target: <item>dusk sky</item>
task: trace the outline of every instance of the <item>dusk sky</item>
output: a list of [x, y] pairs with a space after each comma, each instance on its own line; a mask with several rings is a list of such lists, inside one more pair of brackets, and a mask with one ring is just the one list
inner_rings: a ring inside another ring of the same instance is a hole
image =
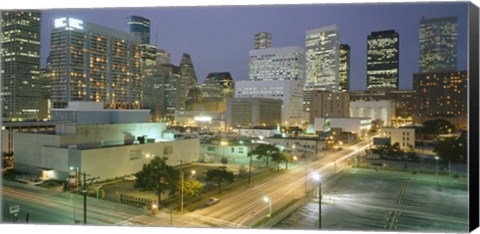
[[[412, 74], [418, 71], [419, 43], [419, 21], [421, 17], [430, 18], [450, 16], [458, 16], [458, 34], [457, 49], [459, 70], [467, 70], [467, 15], [468, 5], [465, 1], [455, 3], [389, 3], [343, 4], [290, 5], [246, 6], [176, 7], [138, 8], [81, 9], [47, 10], [43, 11], [42, 28], [42, 67], [45, 67], [45, 61], [50, 49], [50, 33], [54, 19], [61, 17], [73, 17], [88, 22], [109, 27], [123, 31], [127, 31], [126, 17], [130, 15], [142, 16], [151, 20], [151, 43], [171, 53], [172, 63], [178, 65], [184, 52], [191, 55], [199, 83], [203, 82], [208, 73], [227, 71], [231, 73], [235, 81], [248, 80], [249, 61], [248, 52], [254, 48], [254, 35], [259, 32], [268, 32], [272, 34], [272, 47], [295, 46], [305, 47], [305, 30], [336, 24], [339, 29], [341, 43], [349, 44], [351, 49], [351, 78], [350, 85], [352, 90], [366, 90], [366, 57], [367, 37], [371, 32], [392, 29], [399, 33], [400, 41], [400, 89], [412, 89]], [[158, 44], [154, 39], [158, 31]]]

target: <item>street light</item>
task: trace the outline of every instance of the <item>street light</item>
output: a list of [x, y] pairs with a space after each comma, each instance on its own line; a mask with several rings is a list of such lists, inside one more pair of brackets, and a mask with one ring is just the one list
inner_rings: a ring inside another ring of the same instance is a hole
[[272, 201], [271, 197], [265, 196], [263, 198], [264, 202], [269, 203], [269, 215], [268, 213], [267, 217], [271, 217], [272, 211]]
[[318, 203], [319, 209], [318, 221], [319, 229], [323, 228], [322, 227], [322, 220], [321, 203], [322, 199], [321, 188], [322, 185], [321, 176], [317, 173], [313, 175], [314, 181], [315, 179], [318, 183], [318, 189], [319, 199]]
[[438, 165], [439, 157], [437, 156], [435, 156], [436, 164], [436, 171], [437, 185], [439, 185], [438, 172], [439, 168]]

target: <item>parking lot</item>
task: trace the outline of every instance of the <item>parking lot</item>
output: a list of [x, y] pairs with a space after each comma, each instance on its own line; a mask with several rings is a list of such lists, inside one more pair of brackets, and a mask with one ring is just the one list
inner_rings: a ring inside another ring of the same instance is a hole
[[[462, 177], [456, 179], [451, 176], [440, 176], [420, 174], [405, 172], [368, 169], [352, 169], [351, 173], [339, 180], [334, 184], [323, 187], [322, 218], [322, 227], [327, 230], [378, 231], [468, 232], [468, 194], [466, 178]], [[313, 200], [291, 215], [275, 228], [310, 229], [316, 229], [318, 225], [318, 200]]]

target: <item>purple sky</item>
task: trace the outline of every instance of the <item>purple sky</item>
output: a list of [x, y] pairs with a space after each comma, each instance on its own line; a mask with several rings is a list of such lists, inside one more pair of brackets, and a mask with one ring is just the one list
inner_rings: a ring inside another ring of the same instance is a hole
[[412, 74], [418, 71], [418, 60], [419, 54], [418, 33], [419, 21], [422, 16], [429, 18], [452, 16], [458, 16], [458, 39], [457, 43], [458, 69], [467, 70], [467, 12], [468, 6], [466, 2], [455, 3], [380, 3], [358, 4], [321, 4], [299, 5], [241, 6], [182, 7], [83, 9], [45, 10], [43, 14], [42, 31], [42, 66], [44, 68], [50, 45], [50, 35], [53, 19], [68, 16], [127, 32], [126, 16], [131, 15], [143, 16], [151, 20], [151, 43], [155, 45], [155, 35], [158, 30], [158, 47], [172, 53], [172, 63], [178, 65], [184, 52], [191, 55], [199, 82], [202, 82], [209, 72], [229, 71], [236, 81], [248, 79], [248, 53], [253, 47], [255, 33], [264, 31], [272, 33], [272, 47], [291, 46], [305, 47], [305, 30], [337, 24], [340, 32], [340, 41], [351, 46], [351, 79], [350, 84], [352, 90], [366, 90], [366, 37], [373, 31], [393, 29], [400, 34], [400, 89], [410, 89], [412, 85]]

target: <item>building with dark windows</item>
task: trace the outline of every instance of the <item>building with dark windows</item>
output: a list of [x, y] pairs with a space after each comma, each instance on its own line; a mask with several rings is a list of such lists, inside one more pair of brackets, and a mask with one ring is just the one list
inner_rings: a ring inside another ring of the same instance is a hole
[[146, 66], [144, 70], [144, 77], [142, 81], [143, 87], [143, 107], [151, 110], [150, 116], [152, 121], [159, 121], [165, 118], [173, 118], [175, 110], [179, 109], [181, 105], [178, 101], [181, 93], [176, 91], [180, 84], [180, 67], [170, 64], [158, 64], [160, 65]]
[[141, 44], [150, 44], [150, 20], [140, 16], [136, 16], [132, 15], [132, 16], [127, 17], [127, 23], [129, 28], [129, 32], [139, 37], [140, 39]]
[[40, 91], [39, 77], [40, 73], [40, 45], [41, 11], [1, 11], [1, 50], [0, 54], [1, 60], [1, 73], [2, 85], [1, 89], [2, 119], [7, 120], [16, 120], [38, 119]]
[[141, 72], [142, 64], [141, 58], [140, 39], [136, 36], [129, 33], [119, 31], [106, 27], [85, 22], [74, 18], [65, 17], [54, 20], [51, 36], [51, 69], [52, 88], [51, 97], [54, 108], [64, 108], [69, 101], [90, 101], [103, 102], [105, 106], [111, 109], [135, 109], [140, 108], [142, 95], [142, 76]]
[[339, 69], [339, 88], [341, 92], [348, 92], [350, 89], [349, 83], [350, 81], [350, 46], [347, 44], [341, 44], [340, 46]]
[[399, 34], [393, 30], [382, 31], [373, 32], [368, 36], [367, 43], [367, 90], [397, 90], [399, 87]]
[[423, 18], [420, 20], [419, 31], [420, 54], [419, 59], [419, 72], [421, 73], [425, 72], [446, 71], [453, 71], [457, 69], [457, 16], [450, 16], [452, 17], [447, 17], [428, 19]]
[[231, 98], [227, 100], [227, 107], [225, 115], [226, 122], [227, 124], [227, 128], [234, 127], [232, 128], [244, 127], [261, 126], [259, 125], [268, 126], [276, 126], [277, 124], [281, 124], [281, 112], [282, 100], [262, 98]]
[[272, 39], [271, 34], [267, 32], [260, 32], [255, 35], [255, 49], [261, 49], [270, 48]]
[[467, 127], [467, 111], [468, 105], [467, 86], [468, 82], [467, 77], [467, 71], [445, 71], [443, 72], [417, 73], [413, 75], [413, 86], [416, 92], [415, 102], [416, 100], [416, 122], [421, 123], [428, 119], [443, 118], [450, 120], [454, 124], [461, 128]]
[[168, 52], [164, 50], [162, 50], [157, 48], [156, 57], [156, 64], [170, 64], [171, 62], [171, 54]]
[[183, 111], [186, 109], [186, 105], [189, 89], [192, 85], [193, 86], [197, 84], [197, 79], [194, 68], [192, 60], [189, 54], [184, 53], [179, 66], [180, 70], [180, 78], [177, 84], [176, 90], [178, 93], [177, 99], [177, 103], [178, 111]]
[[349, 113], [350, 95], [348, 92], [339, 92], [317, 91], [312, 91], [311, 94], [310, 112], [310, 116], [309, 120], [311, 124], [314, 122], [315, 118], [324, 117], [350, 117]]

